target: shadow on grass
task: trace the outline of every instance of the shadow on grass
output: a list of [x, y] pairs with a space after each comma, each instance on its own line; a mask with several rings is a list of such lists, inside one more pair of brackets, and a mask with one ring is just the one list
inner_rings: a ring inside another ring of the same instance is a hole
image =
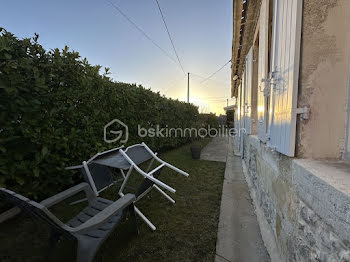
[[[176, 194], [172, 195], [176, 202], [172, 204], [157, 191], [153, 190], [136, 205], [150, 220], [158, 228], [153, 233], [144, 222], [138, 218], [140, 234], [136, 236], [130, 233], [132, 225], [128, 219], [120, 224], [114, 232], [103, 245], [97, 255], [95, 261], [116, 261], [131, 262], [140, 261], [144, 262], [153, 261], [214, 261], [216, 240], [223, 179], [224, 175], [225, 163], [193, 160], [190, 153], [190, 144], [159, 155], [162, 159], [182, 169], [191, 175], [187, 178], [169, 169], [163, 169], [160, 179], [177, 190]], [[49, 229], [23, 214], [0, 225], [0, 261], [63, 261], [67, 262], [75, 260], [76, 243], [64, 238], [55, 249], [49, 260], [45, 258]], [[72, 200], [82, 198], [82, 195], [78, 195], [50, 209], [65, 222], [80, 211], [86, 204], [72, 206], [68, 205]], [[101, 196], [110, 199], [117, 199], [118, 186], [106, 190]], [[130, 182], [131, 188], [136, 188], [142, 179], [139, 174], [133, 173]], [[210, 139], [204, 139], [201, 142], [204, 147]]]

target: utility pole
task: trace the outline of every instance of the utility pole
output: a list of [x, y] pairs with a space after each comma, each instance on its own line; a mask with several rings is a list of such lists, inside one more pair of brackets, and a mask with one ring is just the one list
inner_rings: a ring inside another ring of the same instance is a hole
[[187, 92], [187, 103], [189, 103], [189, 80], [190, 82], [189, 77], [190, 73], [188, 71], [188, 79]]
[[227, 99], [227, 108], [228, 106], [228, 100], [230, 99]]

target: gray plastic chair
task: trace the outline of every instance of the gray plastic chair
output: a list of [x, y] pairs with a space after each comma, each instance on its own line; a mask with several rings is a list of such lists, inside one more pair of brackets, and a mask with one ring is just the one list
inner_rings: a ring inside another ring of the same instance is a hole
[[[22, 210], [39, 219], [49, 225], [51, 229], [49, 253], [62, 235], [77, 239], [78, 243], [77, 252], [77, 262], [92, 262], [99, 248], [108, 237], [121, 219], [125, 209], [129, 211], [135, 225], [136, 232], [138, 233], [133, 203], [136, 197], [132, 194], [128, 194], [114, 202], [100, 197], [96, 197], [90, 187], [87, 183], [81, 183], [41, 202], [40, 204], [5, 188], [0, 188], [0, 195], [10, 202], [17, 206]], [[79, 214], [70, 220], [65, 224], [61, 222], [58, 218], [49, 211], [48, 208], [82, 191], [84, 191], [88, 200], [88, 206], [82, 210]]]

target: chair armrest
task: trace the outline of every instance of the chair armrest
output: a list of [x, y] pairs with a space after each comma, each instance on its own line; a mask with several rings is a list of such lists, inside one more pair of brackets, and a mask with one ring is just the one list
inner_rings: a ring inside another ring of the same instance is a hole
[[87, 183], [84, 182], [70, 188], [53, 196], [46, 199], [39, 203], [48, 208], [76, 194], [84, 190], [89, 202], [94, 198], [94, 195], [90, 187]]
[[72, 233], [76, 233], [83, 234], [89, 231], [100, 227], [104, 224], [112, 217], [117, 213], [122, 210], [133, 204], [134, 201], [136, 200], [135, 195], [131, 194], [126, 194], [125, 196], [119, 199], [94, 216], [81, 225], [70, 230]]

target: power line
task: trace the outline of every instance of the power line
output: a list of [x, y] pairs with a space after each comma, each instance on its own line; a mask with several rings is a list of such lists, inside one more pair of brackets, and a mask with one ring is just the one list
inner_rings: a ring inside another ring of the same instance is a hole
[[[161, 51], [165, 55], [178, 65], [180, 66], [185, 76], [185, 74], [186, 74], [179, 57], [177, 52], [169, 30], [164, 17], [162, 10], [158, 1], [159, 0], [155, 0], [157, 4], [159, 10], [164, 24], [170, 41], [177, 59], [177, 61], [170, 55], [159, 45], [144, 31], [134, 22], [116, 5], [110, 0], [105, 0], [115, 9], [131, 24], [140, 32]], [[229, 63], [231, 62], [231, 59], [220, 68], [212, 74], [206, 78], [203, 77], [199, 75], [191, 73], [193, 75], [204, 79], [201, 83], [205, 82], [209, 80], [219, 83], [221, 82], [215, 80], [209, 79], [211, 78], [220, 71]], [[176, 84], [180, 81], [175, 81], [173, 85], [172, 85], [163, 92], [165, 93]], [[223, 84], [222, 81], [221, 84]], [[180, 79], [181, 80], [184, 78]]]
[[140, 32], [150, 41], [159, 49], [168, 57], [177, 64], [177, 61], [170, 55], [160, 46], [148, 35], [134, 22], [117, 6], [112, 2], [109, 0], [105, 0], [110, 3], [112, 7], [118, 11], [126, 20], [130, 23]]
[[177, 52], [173, 41], [171, 36], [167, 25], [161, 8], [159, 3], [158, 0], [155, 0], [157, 4], [159, 10], [164, 24], [170, 41], [172, 45], [174, 52], [177, 58], [179, 64], [184, 74], [186, 74], [184, 69], [180, 60]]
[[208, 81], [208, 80], [220, 71], [228, 64], [231, 62], [231, 59], [227, 62], [221, 67], [216, 71], [202, 81], [201, 83]]
[[[208, 79], [207, 81], [212, 81], [222, 85], [230, 85], [230, 83], [226, 83], [212, 79]], [[192, 75], [199, 78], [206, 79], [206, 77], [193, 73], [190, 74]], [[201, 83], [203, 82], [202, 80]]]

